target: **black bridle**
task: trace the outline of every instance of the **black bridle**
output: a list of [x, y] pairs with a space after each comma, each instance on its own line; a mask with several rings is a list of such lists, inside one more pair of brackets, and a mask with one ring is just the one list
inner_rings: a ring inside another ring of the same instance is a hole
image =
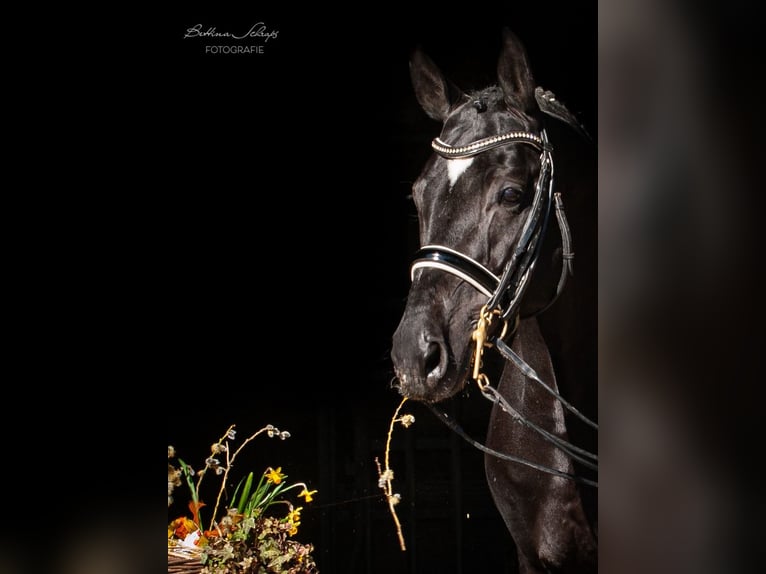
[[[562, 242], [562, 270], [553, 299], [535, 314], [541, 313], [552, 305], [563, 290], [568, 275], [572, 273], [572, 260], [571, 237], [560, 194], [554, 192], [554, 178], [553, 151], [544, 128], [539, 135], [530, 132], [516, 131], [481, 139], [463, 146], [452, 146], [437, 138], [432, 141], [432, 147], [437, 154], [448, 160], [469, 158], [494, 148], [515, 144], [530, 145], [540, 151], [540, 167], [532, 203], [508, 262], [499, 277], [469, 256], [443, 245], [426, 245], [415, 254], [411, 267], [411, 280], [419, 269], [436, 269], [447, 272], [470, 284], [489, 299], [482, 311], [483, 317], [499, 316], [504, 324], [518, 325], [521, 302], [535, 268], [552, 211], [555, 210]], [[525, 377], [541, 385], [565, 407], [590, 426], [597, 430], [598, 425], [583, 415], [552, 388], [544, 383], [533, 369], [502, 340], [507, 335], [505, 327], [500, 335], [488, 333], [486, 346], [483, 339], [476, 344], [474, 376], [483, 395], [519, 422], [533, 430], [571, 457], [592, 470], [597, 470], [597, 456], [581, 449], [537, 426], [518, 412], [492, 387], [477, 375], [483, 346], [496, 347], [501, 355], [521, 370]], [[544, 472], [593, 486], [598, 486], [594, 481], [493, 450], [470, 438], [448, 415], [429, 405], [438, 418], [472, 445], [493, 456], [532, 467]]]
[[418, 269], [435, 268], [453, 274], [470, 284], [488, 297], [487, 309], [500, 315], [503, 320], [514, 320], [519, 311], [521, 301], [531, 279], [554, 204], [563, 243], [563, 259], [561, 276], [553, 299], [538, 313], [550, 307], [563, 290], [567, 276], [572, 270], [571, 239], [560, 194], [554, 194], [554, 171], [552, 151], [544, 129], [539, 136], [530, 132], [514, 131], [498, 136], [481, 139], [465, 146], [453, 147], [438, 138], [433, 140], [432, 147], [436, 153], [447, 159], [465, 159], [495, 148], [512, 144], [530, 145], [541, 151], [540, 160], [540, 171], [536, 182], [534, 195], [530, 209], [513, 252], [501, 275], [497, 276], [473, 258], [442, 245], [426, 245], [415, 254], [411, 267], [411, 279]]

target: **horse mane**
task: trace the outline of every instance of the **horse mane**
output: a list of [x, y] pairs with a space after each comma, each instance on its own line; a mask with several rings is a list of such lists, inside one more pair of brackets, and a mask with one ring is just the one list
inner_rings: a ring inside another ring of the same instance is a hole
[[[535, 97], [541, 116], [551, 117], [567, 125], [588, 141], [593, 141], [586, 128], [561, 100], [551, 91], [538, 86], [535, 90]], [[513, 115], [520, 116], [519, 112], [514, 108], [506, 105], [504, 93], [499, 85], [491, 85], [486, 87], [468, 92], [465, 96], [469, 102], [473, 103], [474, 107], [481, 113], [493, 106], [498, 105], [503, 107]]]

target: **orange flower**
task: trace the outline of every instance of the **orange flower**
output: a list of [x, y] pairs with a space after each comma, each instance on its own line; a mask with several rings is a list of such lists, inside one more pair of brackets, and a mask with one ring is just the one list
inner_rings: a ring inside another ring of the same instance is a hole
[[179, 517], [171, 522], [168, 528], [168, 538], [175, 537], [182, 540], [190, 533], [197, 530], [197, 528], [193, 521], [186, 517]]
[[192, 514], [193, 521], [196, 525], [200, 525], [199, 513], [199, 509], [207, 505], [200, 501], [196, 503], [193, 501], [189, 501], [188, 506]]

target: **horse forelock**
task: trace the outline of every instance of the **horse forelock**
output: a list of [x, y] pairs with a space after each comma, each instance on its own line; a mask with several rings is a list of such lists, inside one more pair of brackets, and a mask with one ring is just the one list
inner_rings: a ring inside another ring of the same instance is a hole
[[[519, 108], [509, 104], [508, 100], [499, 86], [493, 85], [481, 89], [469, 92], [463, 99], [461, 104], [455, 107], [445, 122], [442, 132], [442, 138], [459, 135], [452, 132], [456, 130], [463, 132], [467, 135], [467, 129], [470, 125], [475, 128], [474, 139], [499, 134], [491, 130], [539, 132], [539, 118], [530, 116]], [[464, 142], [448, 142], [453, 145], [468, 144], [471, 139]]]

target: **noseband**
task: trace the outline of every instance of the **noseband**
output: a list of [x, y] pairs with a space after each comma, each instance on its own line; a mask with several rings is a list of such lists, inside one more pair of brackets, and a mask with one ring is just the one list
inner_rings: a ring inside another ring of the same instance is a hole
[[553, 193], [554, 175], [552, 148], [548, 141], [546, 131], [542, 130], [539, 136], [531, 132], [515, 131], [500, 135], [481, 139], [464, 146], [454, 147], [437, 138], [433, 140], [432, 147], [436, 153], [447, 159], [465, 159], [495, 148], [515, 144], [529, 145], [540, 150], [540, 169], [531, 206], [512, 254], [501, 275], [497, 276], [473, 258], [442, 245], [426, 245], [415, 254], [410, 270], [413, 281], [417, 269], [432, 268], [453, 274], [468, 283], [488, 297], [486, 308], [488, 312], [498, 315], [504, 320], [515, 319], [535, 266], [554, 202], [562, 236], [564, 262], [561, 276], [554, 298], [545, 308], [550, 306], [563, 289], [567, 275], [571, 270], [571, 241], [560, 195]]

